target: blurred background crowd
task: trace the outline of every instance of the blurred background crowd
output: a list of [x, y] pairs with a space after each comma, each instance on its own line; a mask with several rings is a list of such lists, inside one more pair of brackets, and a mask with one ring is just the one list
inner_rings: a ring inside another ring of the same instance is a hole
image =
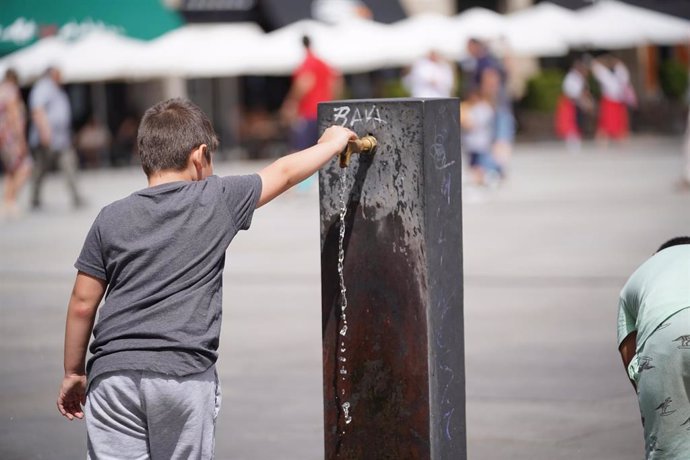
[[[596, 139], [603, 147], [610, 142], [624, 142], [630, 132], [680, 134], [686, 126], [690, 45], [690, 4], [682, 0], [552, 0], [290, 0], [123, 0], [116, 3], [81, 1], [6, 0], [0, 10], [0, 75], [7, 75], [0, 89], [0, 116], [5, 116], [1, 134], [6, 138], [3, 159], [6, 207], [33, 172], [32, 206], [40, 207], [40, 182], [44, 173], [59, 166], [66, 174], [76, 206], [82, 201], [73, 179], [76, 169], [118, 167], [136, 163], [136, 128], [143, 111], [161, 98], [189, 97], [208, 113], [222, 141], [220, 159], [273, 158], [314, 140], [316, 101], [337, 98], [434, 97], [457, 96], [461, 98], [464, 147], [472, 182], [480, 186], [496, 184], [506, 176], [514, 140], [563, 139], [570, 152], [578, 152], [583, 139]], [[35, 148], [49, 145], [44, 125], [57, 117], [69, 138], [46, 150], [64, 151], [70, 146], [69, 160], [47, 161]], [[53, 97], [69, 106], [66, 113], [55, 113]], [[11, 125], [26, 134], [27, 140], [12, 139]]]

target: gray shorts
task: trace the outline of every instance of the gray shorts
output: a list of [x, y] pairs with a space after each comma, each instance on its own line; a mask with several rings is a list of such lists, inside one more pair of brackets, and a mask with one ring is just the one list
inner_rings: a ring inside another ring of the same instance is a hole
[[221, 402], [221, 393], [215, 366], [211, 366], [207, 371], [189, 376], [179, 377], [146, 371], [121, 371], [104, 374], [91, 383], [85, 407], [88, 453], [88, 459], [154, 459], [212, 459], [214, 455], [215, 425]]
[[647, 459], [689, 459], [690, 447], [690, 307], [680, 311], [662, 323], [649, 338], [633, 360], [637, 372], [633, 372], [631, 376], [637, 382], [638, 396], [644, 430]]

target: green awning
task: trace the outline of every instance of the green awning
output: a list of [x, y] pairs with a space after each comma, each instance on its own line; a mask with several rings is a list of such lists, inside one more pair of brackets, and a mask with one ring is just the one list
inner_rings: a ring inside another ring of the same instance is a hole
[[0, 0], [0, 56], [7, 54], [28, 45], [45, 36], [58, 34], [67, 38], [76, 38], [95, 28], [103, 28], [117, 31], [130, 37], [146, 40], [152, 39], [183, 24], [183, 20], [178, 12], [165, 6], [162, 0]]

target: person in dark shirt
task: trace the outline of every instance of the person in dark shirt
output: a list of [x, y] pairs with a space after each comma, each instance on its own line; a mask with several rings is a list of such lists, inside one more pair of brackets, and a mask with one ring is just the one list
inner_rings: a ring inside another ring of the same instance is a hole
[[[98, 458], [204, 459], [213, 457], [215, 422], [220, 406], [220, 388], [215, 368], [220, 333], [223, 273], [226, 249], [238, 232], [249, 228], [254, 211], [315, 172], [357, 136], [350, 130], [336, 125], [326, 129], [316, 145], [279, 159], [256, 174], [224, 177], [213, 176], [213, 154], [219, 142], [206, 115], [193, 103], [178, 98], [156, 104], [145, 113], [138, 130], [138, 146], [142, 164], [149, 186], [103, 208], [93, 223], [74, 267], [78, 270], [67, 313], [64, 356], [64, 375], [57, 402], [60, 413], [69, 419], [86, 417], [88, 457]], [[85, 363], [87, 347], [92, 331], [91, 358]], [[96, 312], [107, 289], [107, 293], [94, 328]]]

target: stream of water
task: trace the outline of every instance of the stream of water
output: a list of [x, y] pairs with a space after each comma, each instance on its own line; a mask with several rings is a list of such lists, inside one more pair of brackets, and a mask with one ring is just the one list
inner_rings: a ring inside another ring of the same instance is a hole
[[346, 350], [346, 341], [348, 328], [347, 315], [346, 311], [347, 307], [347, 291], [344, 276], [344, 251], [345, 219], [347, 210], [346, 195], [346, 168], [341, 168], [340, 173], [340, 201], [338, 255], [338, 269], [340, 289], [340, 323], [339, 340], [337, 356], [341, 386], [339, 385], [340, 394], [337, 395], [340, 402], [345, 423], [348, 424], [353, 420], [350, 411], [351, 406], [347, 399], [344, 384], [348, 377]]

